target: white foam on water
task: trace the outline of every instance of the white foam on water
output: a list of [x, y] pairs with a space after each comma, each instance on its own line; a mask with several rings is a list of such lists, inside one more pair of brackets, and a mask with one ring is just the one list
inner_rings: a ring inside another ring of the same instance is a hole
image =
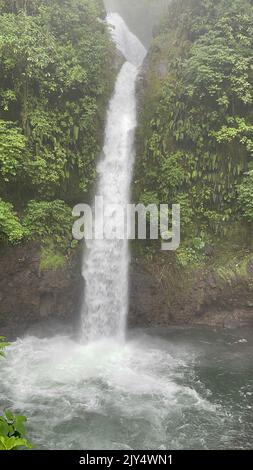
[[[172, 416], [180, 417], [185, 410], [195, 410], [215, 414], [215, 407], [190, 387], [178, 383], [178, 373], [192, 361], [192, 356], [182, 358], [171, 354], [167, 347], [168, 343], [161, 341], [156, 342], [145, 336], [123, 343], [115, 340], [107, 339], [85, 344], [79, 343], [66, 336], [59, 336], [49, 339], [39, 339], [35, 337], [27, 337], [14, 343], [8, 350], [6, 360], [1, 362], [1, 375], [8, 379], [0, 386], [1, 394], [7, 406], [15, 410], [21, 410], [29, 416], [29, 424], [35, 434], [34, 438], [38, 445], [53, 448], [76, 448], [80, 445], [88, 447], [90, 438], [92, 448], [118, 448], [122, 445], [131, 445], [131, 439], [124, 435], [124, 428], [134, 426], [138, 432], [142, 429], [149, 447], [152, 440], [150, 433], [153, 428], [159, 443], [163, 441], [166, 435], [166, 421]], [[107, 442], [106, 436], [97, 436], [100, 424], [108, 426], [114, 441]], [[66, 436], [62, 430], [67, 427]], [[158, 433], [164, 434], [163, 439]]]
[[[58, 336], [42, 339], [32, 336], [28, 336], [15, 342], [8, 349], [6, 358], [0, 362], [1, 376], [5, 378], [0, 382], [1, 405], [26, 414], [29, 421], [29, 435], [38, 448], [61, 449], [124, 449], [139, 448], [143, 449], [181, 447], [192, 447], [201, 440], [202, 431], [198, 429], [198, 417], [205, 413], [208, 419], [218, 420], [216, 407], [184, 381], [184, 375], [192, 365], [193, 357], [191, 350], [185, 354], [168, 348], [169, 342], [140, 335], [138, 339], [123, 341], [128, 307], [128, 276], [129, 254], [127, 240], [115, 240], [88, 241], [83, 264], [83, 274], [85, 281], [85, 293], [82, 314], [83, 341], [77, 342], [67, 336]], [[99, 176], [97, 194], [103, 196], [105, 205], [115, 203], [124, 205], [128, 202], [134, 157], [134, 133], [136, 125], [136, 104], [135, 87], [138, 70], [147, 52], [140, 42], [129, 30], [119, 14], [110, 14], [107, 21], [113, 26], [112, 35], [118, 47], [127, 60], [118, 75], [114, 94], [109, 104], [105, 134], [104, 155], [97, 167]], [[107, 212], [105, 226], [111, 235], [120, 222], [116, 211]], [[186, 413], [193, 413], [191, 418], [185, 418]]]

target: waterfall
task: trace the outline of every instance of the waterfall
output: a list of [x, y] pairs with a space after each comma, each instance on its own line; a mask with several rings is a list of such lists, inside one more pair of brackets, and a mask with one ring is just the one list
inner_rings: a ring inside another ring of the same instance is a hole
[[129, 253], [127, 238], [117, 239], [114, 233], [124, 233], [124, 220], [118, 210], [113, 205], [120, 205], [124, 210], [130, 198], [130, 188], [134, 155], [134, 131], [136, 127], [136, 103], [135, 88], [138, 72], [146, 54], [146, 50], [136, 36], [130, 32], [122, 18], [116, 12], [107, 16], [108, 23], [112, 28], [112, 36], [118, 48], [126, 60], [118, 75], [113, 96], [108, 106], [103, 157], [98, 166], [98, 184], [96, 195], [103, 198], [104, 214], [96, 215], [96, 223], [103, 226], [104, 239], [87, 241], [82, 271], [85, 282], [85, 292], [82, 310], [82, 329], [83, 337], [88, 341], [93, 341], [112, 336], [124, 337], [128, 307], [128, 285]]

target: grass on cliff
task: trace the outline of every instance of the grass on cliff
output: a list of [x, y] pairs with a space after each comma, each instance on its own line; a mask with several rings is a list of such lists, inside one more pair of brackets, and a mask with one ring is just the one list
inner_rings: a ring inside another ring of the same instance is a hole
[[52, 247], [43, 247], [41, 251], [41, 255], [39, 268], [40, 272], [52, 270], [50, 271], [56, 271], [64, 267], [66, 263], [66, 256], [58, 252]]

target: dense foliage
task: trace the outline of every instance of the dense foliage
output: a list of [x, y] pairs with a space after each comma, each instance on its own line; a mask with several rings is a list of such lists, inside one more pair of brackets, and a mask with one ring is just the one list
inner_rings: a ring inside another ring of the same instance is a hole
[[183, 235], [184, 239], [201, 240], [226, 232], [230, 224], [243, 221], [253, 222], [253, 181], [251, 169], [253, 168], [253, 116], [252, 112], [253, 90], [253, 6], [250, 0], [174, 0], [171, 4], [153, 43], [149, 58], [149, 68], [146, 87], [143, 100], [138, 139], [138, 155], [136, 173], [136, 191], [141, 200], [181, 204]]
[[13, 413], [7, 410], [2, 417], [0, 415], [0, 450], [15, 450], [27, 448], [31, 450], [32, 446], [27, 440], [24, 436], [26, 435], [25, 423], [27, 420], [25, 416], [19, 415], [13, 415]]
[[16, 213], [15, 212], [11, 203], [5, 202], [0, 198], [0, 242], [6, 242], [8, 241], [14, 244], [21, 241], [23, 239], [24, 231]]
[[[105, 106], [111, 88], [112, 68], [112, 53], [113, 49], [108, 32], [103, 20], [104, 12], [102, 0], [0, 0], [0, 206], [0, 240], [14, 243], [27, 238], [56, 234], [56, 239], [68, 237], [71, 229], [68, 207], [76, 201], [80, 202], [90, 189], [95, 177], [95, 160], [100, 148]], [[65, 210], [66, 220], [62, 217]], [[48, 208], [48, 215], [43, 214]]]

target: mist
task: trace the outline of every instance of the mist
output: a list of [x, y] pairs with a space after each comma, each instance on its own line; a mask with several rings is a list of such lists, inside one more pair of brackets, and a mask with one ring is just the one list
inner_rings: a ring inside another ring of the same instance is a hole
[[159, 20], [164, 12], [167, 8], [171, 0], [104, 0], [104, 2], [107, 12], [118, 12], [125, 21], [130, 29], [137, 35], [144, 45], [148, 48], [152, 39], [153, 31], [154, 26]]

